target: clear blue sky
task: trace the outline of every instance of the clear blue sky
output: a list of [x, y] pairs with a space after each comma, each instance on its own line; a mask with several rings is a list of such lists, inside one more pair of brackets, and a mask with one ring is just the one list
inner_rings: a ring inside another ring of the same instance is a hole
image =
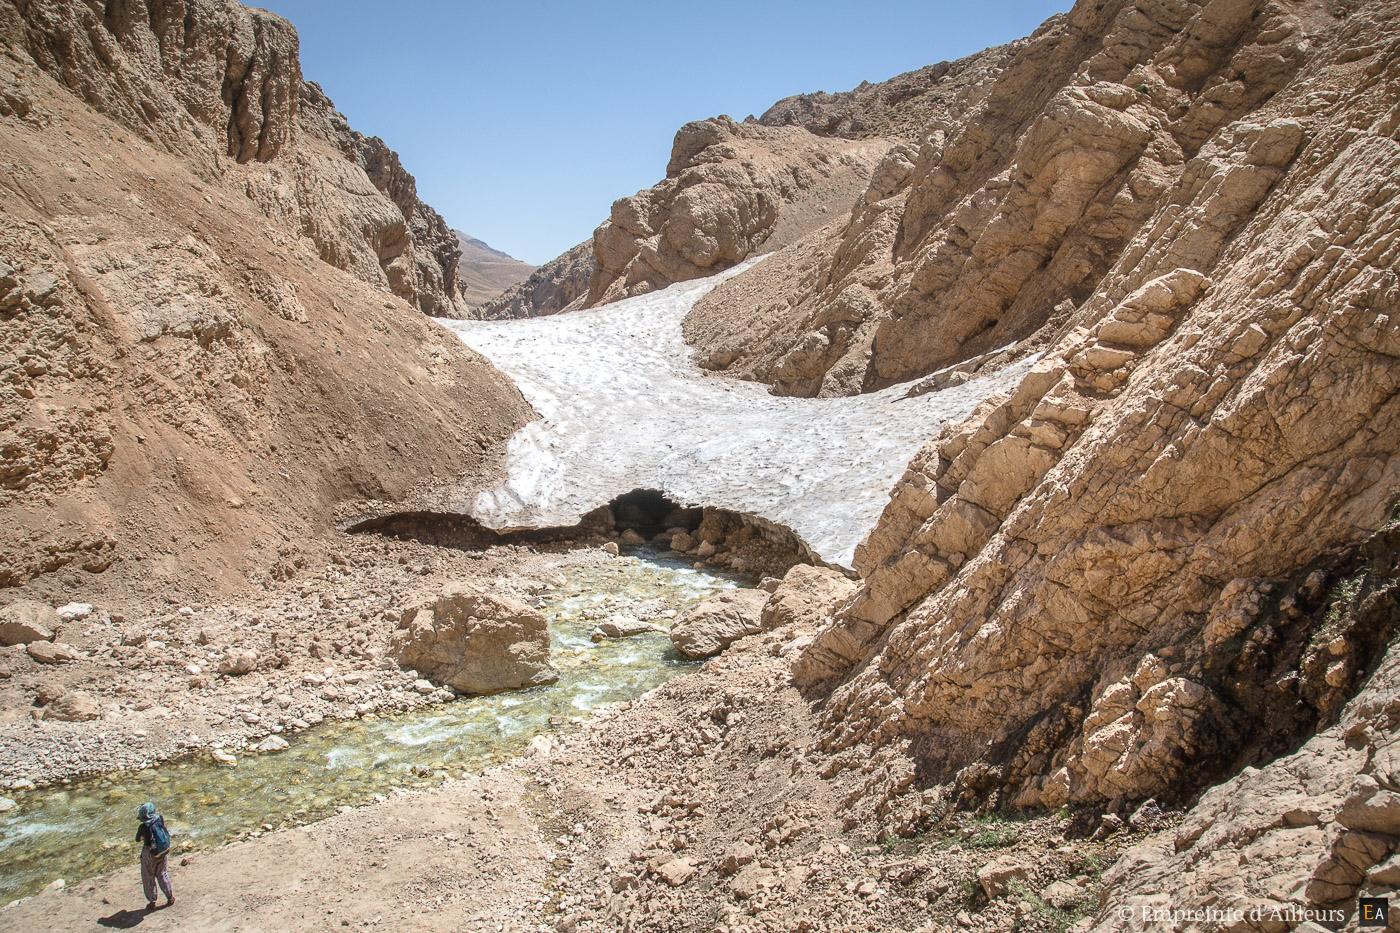
[[299, 29], [304, 77], [318, 82], [359, 132], [383, 137], [417, 179], [420, 195], [446, 217], [449, 224], [528, 262], [540, 264], [590, 236], [613, 202], [663, 178], [674, 131], [685, 122], [726, 113], [739, 120], [793, 93], [841, 91], [1027, 35], [1046, 18], [1069, 7], [1069, 0], [1010, 0], [891, 2], [663, 2], [462, 2], [338, 0], [246, 0], [287, 17]]

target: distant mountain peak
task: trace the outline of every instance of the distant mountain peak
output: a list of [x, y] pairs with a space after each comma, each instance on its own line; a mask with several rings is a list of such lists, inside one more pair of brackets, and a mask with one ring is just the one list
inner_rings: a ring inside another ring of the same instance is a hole
[[463, 297], [469, 306], [477, 306], [493, 298], [529, 277], [535, 267], [492, 247], [484, 241], [454, 229], [452, 233], [456, 236], [461, 255], [458, 265], [458, 276]]

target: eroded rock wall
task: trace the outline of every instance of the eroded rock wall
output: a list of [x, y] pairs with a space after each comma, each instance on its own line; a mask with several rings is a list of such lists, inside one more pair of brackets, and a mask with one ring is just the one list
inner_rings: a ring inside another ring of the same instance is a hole
[[800, 128], [771, 128], [752, 123], [739, 124], [724, 116], [686, 124], [676, 134], [664, 182], [614, 203], [609, 219], [594, 232], [593, 244], [596, 266], [589, 283], [587, 307], [660, 289], [672, 284], [724, 271], [761, 249], [786, 245], [845, 209], [864, 185], [889, 144], [882, 140], [860, 141], [820, 138]]
[[85, 103], [142, 136], [213, 169], [226, 159], [270, 161], [286, 150], [293, 137], [301, 79], [298, 38], [292, 25], [277, 15], [227, 0], [116, 0], [101, 5], [71, 0], [9, 0], [0, 6], [0, 36], [10, 49], [23, 53]]
[[[1217, 0], [1207, 3], [1080, 3], [1013, 49], [991, 85], [963, 103], [963, 111], [926, 123], [916, 149], [893, 151], [809, 275], [781, 307], [745, 294], [752, 287], [737, 280], [695, 311], [717, 323], [696, 329], [703, 357], [718, 343], [740, 351], [718, 355], [727, 372], [770, 383], [778, 393], [811, 396], [868, 391], [922, 376], [1029, 337], [1087, 301], [1148, 219], [1179, 199], [1190, 167], [1208, 141], [1221, 141], [1233, 123], [1268, 103], [1309, 57], [1315, 32], [1332, 23], [1286, 4]], [[1221, 216], [1247, 217], [1251, 205], [1221, 205]]]
[[316, 84], [302, 81], [297, 34], [292, 25], [277, 15], [228, 0], [121, 0], [96, 7], [76, 0], [36, 0], [0, 4], [0, 36], [8, 47], [46, 71], [87, 105], [162, 149], [186, 158], [204, 178], [234, 176], [263, 213], [293, 234], [312, 238], [326, 261], [400, 297], [429, 315], [459, 315], [465, 308], [457, 278], [459, 247], [443, 219], [417, 197], [415, 181], [383, 141], [354, 132]]
[[461, 251], [455, 234], [440, 215], [417, 197], [415, 178], [404, 169], [398, 155], [377, 137], [367, 137], [354, 130], [316, 83], [302, 83], [296, 153], [286, 172], [248, 178], [248, 196], [274, 220], [279, 220], [315, 242], [323, 260], [386, 289], [432, 317], [461, 317], [466, 309], [457, 275]]
[[[1173, 180], [1021, 384], [930, 442], [898, 483], [883, 517], [856, 557], [865, 587], [799, 661], [797, 679], [830, 697], [828, 746], [862, 760], [870, 746], [909, 745], [929, 779], [957, 779], [967, 792], [1023, 807], [1188, 795], [1229, 761], [1247, 765], [1268, 732], [1327, 724], [1385, 646], [1302, 620], [1338, 556], [1352, 552], [1389, 518], [1400, 491], [1400, 340], [1396, 234], [1400, 227], [1400, 35], [1394, 3], [1368, 3], [1323, 19], [1278, 4], [1182, 4], [1152, 8], [1175, 24], [1152, 67], [1136, 64], [1143, 44], [1104, 41], [1092, 57], [1157, 93], [1190, 74], [1202, 91], [1180, 101], [1176, 138], [1186, 160], [1169, 171]], [[1221, 99], [1255, 100], [1271, 87], [1269, 103], [1236, 120]], [[1143, 13], [1106, 9], [1106, 36]], [[1126, 111], [1081, 107], [1121, 128]], [[1081, 105], [1106, 89], [1097, 81], [1079, 87]], [[1050, 111], [1067, 101], [1055, 91]]]
[[590, 280], [596, 267], [593, 252], [593, 243], [591, 239], [574, 247], [555, 259], [536, 269], [523, 281], [473, 309], [469, 316], [480, 320], [494, 320], [543, 316], [581, 307], [586, 299]]
[[[235, 588], [263, 574], [295, 574], [331, 527], [338, 507], [367, 499], [398, 503], [423, 487], [488, 471], [499, 444], [529, 417], [528, 407], [505, 376], [419, 313], [426, 288], [400, 296], [368, 243], [376, 230], [397, 230], [400, 245], [414, 240], [402, 210], [349, 155], [303, 132], [308, 111], [269, 93], [258, 126], [240, 124], [238, 93], [225, 111], [195, 111], [203, 92], [239, 86], [221, 68], [242, 23], [262, 38], [246, 54], [301, 85], [291, 28], [275, 17], [229, 4], [192, 4], [178, 17], [183, 45], [158, 28], [176, 7], [108, 4], [106, 19], [96, 19], [89, 5], [0, 4], [0, 28], [10, 45], [0, 60], [0, 155], [7, 169], [0, 190], [0, 587], [17, 587], [62, 604], [72, 593], [208, 593]], [[343, 237], [347, 251], [330, 264], [302, 222], [342, 216], [351, 202], [363, 206], [366, 224]], [[386, 155], [373, 171], [410, 208], [412, 185]], [[162, 58], [138, 57], [149, 35], [163, 36]], [[257, 135], [271, 148], [254, 152], [243, 144]]]

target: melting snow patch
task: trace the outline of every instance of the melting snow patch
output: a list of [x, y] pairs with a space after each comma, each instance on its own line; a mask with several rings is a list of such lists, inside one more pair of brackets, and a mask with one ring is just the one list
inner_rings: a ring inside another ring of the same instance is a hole
[[590, 310], [510, 322], [443, 322], [511, 377], [542, 418], [520, 429], [508, 442], [506, 482], [479, 495], [470, 511], [475, 519], [496, 529], [571, 525], [587, 512], [634, 488], [655, 488], [679, 503], [720, 507], [752, 514], [792, 528], [824, 561], [850, 567], [856, 545], [874, 525], [909, 460], [944, 422], [964, 418], [984, 396], [1013, 387], [1032, 364], [1033, 358], [955, 387], [906, 399], [907, 385], [849, 398], [801, 399], [772, 396], [764, 385], [733, 381], [695, 367], [680, 328], [687, 312], [708, 290], [752, 265], [752, 261], [721, 274]]

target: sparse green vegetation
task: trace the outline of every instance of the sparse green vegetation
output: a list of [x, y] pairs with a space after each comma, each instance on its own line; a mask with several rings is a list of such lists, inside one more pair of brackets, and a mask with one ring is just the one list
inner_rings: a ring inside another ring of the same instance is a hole
[[1013, 881], [1009, 887], [1014, 897], [1031, 905], [1033, 913], [1047, 922], [1051, 929], [1058, 933], [1062, 933], [1082, 918], [1091, 914], [1095, 905], [1095, 899], [1086, 893], [1077, 898], [1065, 907], [1057, 907], [1047, 902], [1037, 893], [1028, 889], [1023, 881]]

